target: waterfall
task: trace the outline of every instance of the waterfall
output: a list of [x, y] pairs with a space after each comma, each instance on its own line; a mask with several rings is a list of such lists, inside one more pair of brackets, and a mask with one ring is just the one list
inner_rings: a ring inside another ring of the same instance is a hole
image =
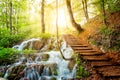
[[38, 72], [35, 68], [31, 67], [27, 67], [25, 70], [25, 75], [23, 76], [30, 80], [37, 80], [41, 77], [40, 76]]
[[[62, 58], [60, 53], [59, 51], [55, 51], [51, 50], [52, 51], [47, 51], [36, 53], [35, 56], [37, 58], [33, 59], [32, 56], [27, 57], [23, 56], [19, 59], [19, 61], [14, 63], [14, 64], [9, 67], [4, 76], [4, 78], [6, 78], [11, 74], [11, 70], [15, 67], [20, 66], [18, 65], [24, 64], [25, 66], [24, 70], [23, 71], [24, 75], [22, 76], [20, 80], [27, 80], [25, 79], [32, 80], [50, 80], [55, 78], [55, 80], [64, 80], [71, 79], [76, 77], [76, 64], [71, 72], [68, 67], [70, 61], [67, 61]], [[71, 57], [73, 54], [74, 53], [71, 47], [67, 45], [65, 41], [62, 42], [61, 51], [65, 54], [63, 55], [67, 58], [71, 58]], [[30, 43], [29, 46], [29, 48], [32, 48], [33, 44], [33, 41], [37, 40], [41, 40], [39, 39], [31, 39], [23, 42], [19, 45], [14, 46], [13, 48], [20, 50], [23, 50], [28, 43]], [[43, 54], [45, 54], [49, 55], [48, 59], [46, 60], [43, 59], [47, 57]], [[42, 54], [43, 56], [40, 55]]]
[[4, 76], [4, 77], [6, 80], [9, 74], [9, 70], [7, 70]]
[[74, 79], [76, 76], [76, 70], [77, 64], [75, 64], [74, 68], [73, 66], [72, 75], [71, 75]]
[[28, 43], [30, 43], [29, 48], [31, 49], [33, 45], [33, 42], [36, 41], [41, 41], [41, 39], [37, 38], [32, 38], [32, 39], [24, 41], [19, 45], [12, 46], [14, 47], [12, 48], [19, 50], [20, 51], [24, 49], [26, 47]]
[[51, 75], [50, 72], [50, 68], [48, 67], [44, 67], [42, 75], [45, 76], [50, 76]]

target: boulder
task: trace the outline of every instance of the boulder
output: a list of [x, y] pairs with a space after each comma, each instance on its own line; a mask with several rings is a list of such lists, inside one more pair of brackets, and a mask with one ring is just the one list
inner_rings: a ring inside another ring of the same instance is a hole
[[35, 50], [40, 50], [44, 45], [44, 41], [34, 41], [33, 44], [32, 49]]
[[45, 41], [44, 40], [40, 41], [41, 40], [34, 40], [36, 41], [31, 41], [27, 42], [23, 48], [24, 50], [27, 49], [40, 50], [44, 45]]

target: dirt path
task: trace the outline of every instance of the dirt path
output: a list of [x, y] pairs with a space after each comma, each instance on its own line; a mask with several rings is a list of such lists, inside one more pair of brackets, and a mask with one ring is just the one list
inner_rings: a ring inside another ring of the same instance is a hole
[[63, 35], [63, 37], [67, 43], [69, 45], [70, 45], [75, 52], [75, 53], [79, 54], [82, 59], [82, 60], [86, 62], [85, 65], [87, 67], [89, 66], [90, 67], [89, 72], [90, 70], [90, 76], [84, 80], [120, 80], [120, 64], [113, 64], [115, 63], [111, 62], [111, 58], [109, 58], [105, 55], [107, 54], [102, 52], [102, 51], [95, 49], [90, 45], [84, 42], [80, 39], [73, 36], [69, 34], [65, 35]]

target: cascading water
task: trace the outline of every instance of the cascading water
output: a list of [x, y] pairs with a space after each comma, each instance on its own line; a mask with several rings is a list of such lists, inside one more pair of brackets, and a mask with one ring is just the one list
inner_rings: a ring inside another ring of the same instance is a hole
[[30, 43], [29, 48], [32, 48], [34, 40], [35, 41], [41, 41], [41, 39], [37, 38], [32, 38], [32, 39], [25, 41], [24, 41], [19, 45], [14, 46], [12, 47], [20, 51], [24, 49], [27, 45], [29, 43]]
[[[21, 57], [19, 61], [10, 66], [6, 72], [4, 78], [7, 78], [11, 72], [13, 68], [18, 66], [22, 64], [25, 64], [26, 66], [23, 71], [20, 71], [24, 73], [24, 77], [23, 75], [22, 78], [19, 80], [65, 80], [75, 78], [76, 70], [76, 64], [73, 68], [71, 72], [70, 69], [68, 67], [70, 61], [67, 61], [62, 58], [61, 55], [59, 51], [50, 51], [48, 52], [43, 52], [34, 54], [37, 56], [35, 57], [37, 58], [33, 59], [30, 57], [26, 58], [25, 56]], [[71, 57], [73, 54], [73, 49], [72, 51], [71, 47], [67, 46], [65, 41], [62, 42], [61, 51], [65, 54], [63, 55], [67, 58], [71, 58]], [[13, 47], [19, 50], [20, 50], [24, 49], [22, 48], [25, 47], [28, 42], [34, 42], [32, 41], [39, 40], [41, 39], [33, 39], [26, 41], [21, 44], [21, 45]], [[40, 55], [47, 55], [45, 54], [49, 55], [49, 56], [48, 60], [44, 60], [44, 57]], [[31, 43], [30, 47], [32, 47], [32, 43]], [[26, 61], [26, 62], [24, 61], [25, 59]]]

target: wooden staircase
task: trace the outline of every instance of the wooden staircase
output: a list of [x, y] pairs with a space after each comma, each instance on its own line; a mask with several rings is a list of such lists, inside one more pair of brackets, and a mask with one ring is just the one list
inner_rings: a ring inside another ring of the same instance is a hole
[[[67, 44], [71, 46], [75, 53], [80, 55], [83, 60], [87, 62], [86, 64], [89, 63], [92, 68], [101, 76], [104, 78], [101, 80], [120, 80], [120, 65], [113, 64], [109, 58], [105, 56], [105, 53], [101, 52], [103, 51], [97, 50], [92, 47], [87, 43], [84, 42], [80, 39], [73, 36], [69, 34], [65, 35], [63, 35], [63, 37], [67, 43]], [[96, 80], [94, 79], [85, 79], [88, 80]]]

